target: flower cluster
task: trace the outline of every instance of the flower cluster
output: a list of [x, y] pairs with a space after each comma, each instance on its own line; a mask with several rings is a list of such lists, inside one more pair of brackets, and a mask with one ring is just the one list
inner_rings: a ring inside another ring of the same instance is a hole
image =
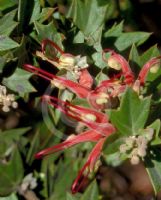
[[14, 94], [7, 94], [7, 90], [5, 86], [0, 85], [0, 106], [2, 106], [2, 110], [5, 112], [9, 112], [10, 111], [10, 107], [17, 108], [18, 106], [17, 101], [16, 103]]
[[119, 150], [121, 155], [127, 155], [130, 159], [131, 164], [133, 164], [135, 165], [139, 163], [140, 159], [145, 157], [146, 156], [146, 152], [147, 150], [148, 144], [152, 139], [154, 134], [154, 130], [152, 128], [148, 128], [145, 130], [146, 134], [137, 136], [132, 136], [128, 137], [125, 139], [125, 143], [121, 145], [120, 146]]
[[[108, 118], [107, 114], [104, 113], [104, 109], [110, 108], [112, 99], [120, 96], [124, 92], [127, 87], [130, 87], [139, 94], [141, 87], [143, 87], [145, 83], [148, 72], [156, 73], [160, 62], [160, 57], [153, 58], [144, 65], [136, 79], [127, 61], [119, 54], [109, 49], [105, 49], [102, 54], [102, 57], [109, 67], [113, 68], [120, 72], [115, 76], [103, 81], [97, 86], [93, 87], [94, 80], [88, 71], [87, 66], [86, 57], [75, 56], [64, 52], [57, 44], [49, 40], [44, 40], [42, 43], [42, 51], [37, 53], [38, 56], [54, 65], [59, 69], [64, 69], [68, 72], [73, 72], [76, 76], [74, 81], [67, 78], [66, 74], [59, 76], [55, 75], [29, 64], [24, 65], [25, 69], [49, 81], [51, 84], [60, 89], [67, 89], [73, 92], [78, 97], [87, 100], [91, 108], [87, 108], [69, 103], [56, 98], [56, 97], [44, 95], [42, 99], [65, 114], [81, 123], [88, 128], [86, 131], [82, 132], [77, 135], [73, 135], [63, 142], [59, 144], [41, 151], [35, 155], [37, 159], [47, 155], [60, 151], [73, 146], [79, 143], [86, 142], [92, 142], [97, 143], [89, 155], [87, 161], [82, 168], [73, 184], [72, 189], [73, 193], [77, 192], [81, 187], [84, 179], [82, 178], [89, 175], [89, 173], [95, 169], [95, 166], [99, 159], [104, 144], [109, 135], [116, 133], [116, 129], [111, 123]], [[144, 157], [146, 148], [149, 140], [143, 137], [132, 136], [132, 137], [126, 139], [131, 141], [126, 142], [125, 145], [120, 147], [120, 151], [125, 153], [126, 151], [130, 150], [132, 154], [130, 158], [133, 163], [137, 163], [137, 159], [140, 157]], [[52, 59], [47, 57], [45, 49], [49, 43], [55, 50], [55, 54]], [[110, 57], [106, 60], [105, 52], [110, 52]], [[136, 152], [132, 149], [137, 149], [137, 152]], [[127, 146], [131, 143], [131, 147]]]

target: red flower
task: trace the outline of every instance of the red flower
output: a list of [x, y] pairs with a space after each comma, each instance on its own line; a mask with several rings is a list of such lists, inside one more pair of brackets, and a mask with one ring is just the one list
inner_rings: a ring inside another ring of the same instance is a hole
[[[86, 98], [90, 104], [94, 109], [91, 108], [85, 108], [81, 106], [77, 106], [53, 97], [45, 95], [41, 98], [68, 116], [82, 123], [89, 128], [88, 130], [83, 132], [78, 135], [74, 135], [63, 142], [59, 144], [41, 151], [36, 154], [36, 158], [40, 158], [47, 155], [60, 151], [73, 146], [79, 143], [86, 142], [96, 142], [96, 144], [89, 156], [86, 163], [80, 171], [76, 179], [73, 184], [72, 189], [73, 193], [77, 192], [81, 188], [84, 178], [87, 177], [90, 172], [94, 170], [94, 167], [101, 154], [102, 148], [104, 143], [108, 136], [112, 134], [116, 131], [114, 126], [110, 123], [107, 117], [104, 113], [97, 111], [95, 109], [100, 110], [105, 108], [105, 104], [108, 104], [109, 99], [116, 97], [125, 91], [126, 87], [128, 86], [132, 87], [135, 91], [139, 92], [141, 86], [145, 85], [146, 78], [149, 71], [155, 72], [161, 57], [157, 57], [153, 58], [144, 65], [139, 74], [137, 79], [135, 81], [134, 75], [127, 61], [119, 54], [109, 49], [105, 49], [103, 52], [103, 59], [108, 65], [116, 70], [120, 71], [120, 73], [114, 77], [108, 80], [102, 81], [95, 89], [91, 89], [93, 84], [93, 80], [87, 69], [88, 64], [84, 61], [84, 57], [81, 61], [79, 55], [77, 61], [75, 56], [66, 53], [57, 45], [53, 42], [49, 40], [44, 40], [42, 44], [42, 51], [38, 53], [41, 57], [47, 60], [60, 69], [63, 68], [70, 71], [74, 70], [74, 73], [79, 75], [76, 82], [69, 80], [64, 77], [54, 75], [41, 69], [28, 64], [24, 65], [25, 69], [36, 74], [41, 77], [49, 81], [57, 87], [61, 89], [66, 88], [70, 90], [74, 93], [80, 98]], [[45, 54], [46, 44], [50, 44], [55, 49], [55, 53], [52, 59], [47, 58]], [[105, 56], [106, 51], [110, 53], [110, 57], [106, 60]]]
[[78, 192], [81, 187], [83, 183], [83, 182], [90, 172], [94, 170], [94, 167], [101, 154], [102, 148], [105, 141], [107, 137], [116, 131], [115, 127], [111, 124], [109, 122], [107, 117], [104, 113], [98, 112], [92, 109], [73, 105], [68, 102], [65, 102], [54, 97], [47, 96], [43, 96], [43, 100], [48, 101], [48, 103], [57, 108], [67, 115], [68, 116], [76, 120], [81, 122], [89, 128], [89, 130], [73, 136], [63, 142], [59, 144], [41, 151], [35, 155], [36, 158], [40, 158], [47, 155], [60, 151], [73, 146], [80, 143], [85, 142], [96, 142], [96, 144], [89, 156], [86, 163], [80, 171], [77, 177], [72, 186], [72, 192], [74, 193]]
[[[157, 70], [160, 63], [161, 56], [155, 57], [150, 59], [142, 68], [136, 80], [134, 78], [134, 73], [132, 72], [128, 63], [121, 55], [116, 53], [112, 50], [108, 49], [105, 49], [103, 52], [103, 60], [111, 67], [117, 69], [115, 70], [120, 70], [122, 71], [121, 75], [123, 76], [123, 79], [118, 79], [108, 80], [102, 81], [100, 85], [95, 89], [98, 90], [102, 90], [106, 91], [110, 89], [111, 89], [111, 93], [110, 95], [114, 97], [121, 93], [125, 90], [126, 86], [127, 85], [131, 86], [135, 90], [138, 92], [139, 92], [140, 88], [140, 86], [144, 86], [148, 72], [150, 71], [155, 73]], [[105, 54], [106, 52], [110, 52], [111, 54], [109, 58], [107, 59], [105, 58]]]
[[[113, 78], [101, 82], [95, 89], [91, 89], [93, 82], [93, 80], [87, 69], [85, 68], [80, 69], [80, 74], [77, 82], [69, 80], [64, 77], [57, 76], [47, 72], [43, 70], [28, 64], [24, 65], [25, 69], [38, 75], [48, 80], [57, 87], [61, 88], [67, 88], [77, 95], [80, 98], [86, 98], [92, 107], [96, 109], [104, 109], [108, 103], [110, 99], [116, 97], [120, 94], [124, 92], [127, 86], [131, 87], [137, 92], [139, 92], [141, 86], [143, 86], [146, 80], [146, 77], [149, 71], [154, 68], [160, 61], [161, 57], [157, 57], [153, 58], [144, 65], [135, 81], [134, 77], [134, 73], [132, 72], [128, 63], [121, 55], [109, 49], [105, 49], [102, 56], [104, 61], [111, 67], [121, 72]], [[63, 62], [66, 67], [71, 63], [71, 58], [75, 59], [73, 55], [65, 53], [60, 47], [53, 42], [49, 40], [44, 40], [42, 43], [42, 52], [44, 56], [46, 45], [48, 44], [52, 45], [56, 50], [59, 54], [59, 57], [57, 54], [53, 57], [54, 65], [58, 67], [62, 65], [61, 55], [63, 56], [67, 63]], [[105, 53], [107, 52], [111, 53], [108, 59], [105, 58]]]

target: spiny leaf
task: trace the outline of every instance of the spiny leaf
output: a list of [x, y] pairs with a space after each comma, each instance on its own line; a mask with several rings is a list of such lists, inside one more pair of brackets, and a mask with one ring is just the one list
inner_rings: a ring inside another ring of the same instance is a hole
[[118, 37], [115, 43], [115, 47], [120, 51], [122, 51], [126, 49], [132, 45], [134, 42], [136, 45], [140, 45], [148, 39], [151, 34], [146, 32], [131, 32], [127, 33], [123, 33], [120, 37]]
[[12, 152], [12, 154], [10, 160], [3, 163], [1, 161], [0, 166], [0, 175], [1, 179], [0, 184], [0, 196], [6, 196], [13, 192], [16, 192], [18, 186], [22, 180], [23, 176], [23, 167], [22, 162], [19, 151], [18, 150], [16, 146]]
[[137, 93], [133, 91], [133, 90], [129, 88], [124, 95], [121, 102], [120, 108], [117, 110], [113, 110], [112, 109], [110, 118], [112, 122], [120, 133], [123, 135], [133, 135], [137, 134], [139, 129], [143, 128], [145, 124], [149, 113], [150, 105], [150, 98], [148, 97], [149, 98], [140, 99]]
[[3, 16], [0, 20], [0, 35], [4, 35], [9, 36], [15, 28], [16, 27], [18, 23], [13, 20], [15, 16], [17, 11], [15, 10], [12, 11]]
[[108, 31], [104, 33], [104, 36], [105, 38], [110, 37], [118, 37], [122, 34], [123, 30], [123, 20], [122, 22], [118, 24], [114, 24]]
[[32, 75], [32, 74], [24, 70], [18, 68], [18, 70], [17, 68], [13, 75], [8, 78], [4, 78], [3, 80], [3, 84], [9, 88], [10, 89], [14, 91], [19, 93], [20, 96], [24, 97], [24, 95], [30, 93], [30, 92], [34, 92], [35, 90], [31, 84], [30, 84], [29, 80]]
[[6, 51], [12, 49], [13, 49], [20, 46], [19, 45], [19, 44], [7, 36], [5, 35], [0, 35], [0, 52]]
[[[74, 23], [82, 32], [85, 36], [85, 37], [90, 43], [91, 44], [95, 44], [96, 42], [100, 42], [100, 38], [101, 38], [103, 25], [105, 18], [108, 6], [109, 6], [109, 1], [107, 2], [101, 2], [97, 0], [90, 1], [88, 0], [80, 1], [82, 0], [73, 0], [71, 4], [71, 6], [67, 15], [67, 18], [72, 18], [72, 19]], [[101, 16], [100, 14], [101, 12]]]

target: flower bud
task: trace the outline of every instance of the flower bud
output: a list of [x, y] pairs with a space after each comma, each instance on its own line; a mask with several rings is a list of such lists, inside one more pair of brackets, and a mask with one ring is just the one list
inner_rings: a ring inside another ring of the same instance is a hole
[[100, 105], [107, 103], [109, 101], [105, 98], [97, 98], [96, 101], [97, 104]]
[[107, 63], [109, 67], [114, 69], [117, 70], [121, 70], [121, 65], [115, 58], [111, 57], [109, 58]]
[[75, 64], [75, 60], [74, 56], [73, 56], [69, 54], [62, 54], [59, 59], [59, 65], [60, 65], [65, 68], [68, 67], [73, 67]]
[[87, 119], [85, 120], [96, 121], [96, 116], [92, 114], [86, 114], [82, 116], [84, 117], [83, 118]]
[[100, 93], [98, 96], [97, 100], [96, 98], [96, 103], [99, 105], [101, 105], [108, 102], [108, 100], [109, 96], [105, 93]]
[[138, 149], [138, 155], [142, 157], [145, 157], [146, 155], [146, 148], [141, 147], [139, 148]]
[[51, 79], [51, 84], [56, 87], [63, 90], [64, 88], [65, 90], [65, 86], [58, 81], [54, 79], [52, 81]]
[[121, 146], [120, 144], [119, 151], [120, 149], [120, 153], [126, 153], [126, 152], [128, 149], [126, 144], [122, 144]]
[[10, 110], [11, 109], [7, 106], [3, 106], [2, 109], [4, 112], [9, 112]]
[[14, 108], [18, 108], [18, 103], [14, 101], [13, 103], [12, 101], [12, 107]]
[[127, 137], [125, 141], [127, 146], [132, 147], [135, 141], [135, 137], [128, 137], [128, 139]]
[[132, 156], [130, 161], [132, 165], [136, 165], [139, 164], [140, 160], [138, 156], [137, 155], [133, 155], [135, 156]]
[[158, 69], [159, 71], [160, 63], [156, 63], [158, 64], [154, 64], [150, 69], [150, 72], [153, 73], [157, 73]]

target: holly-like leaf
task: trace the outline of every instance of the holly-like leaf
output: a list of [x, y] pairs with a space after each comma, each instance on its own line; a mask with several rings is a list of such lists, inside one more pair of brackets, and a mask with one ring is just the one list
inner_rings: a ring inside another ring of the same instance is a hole
[[18, 23], [13, 20], [16, 14], [16, 10], [14, 10], [10, 12], [3, 16], [0, 20], [0, 28], [1, 26], [0, 31], [0, 35], [4, 35], [9, 36], [13, 30], [14, 30]]
[[137, 64], [138, 67], [139, 65], [140, 67], [140, 61], [141, 63], [140, 59], [139, 54], [138, 52], [135, 44], [133, 44], [131, 49], [130, 52], [129, 56], [130, 66], [134, 68], [135, 70]]
[[13, 49], [20, 46], [19, 45], [19, 44], [7, 36], [5, 35], [0, 35], [0, 52], [6, 51], [12, 49]]
[[149, 128], [153, 128], [154, 132], [154, 138], [151, 143], [151, 145], [157, 145], [161, 144], [161, 139], [159, 135], [161, 126], [161, 122], [158, 118], [157, 120], [155, 120], [152, 124], [147, 127]]
[[33, 23], [35, 21], [39, 19], [41, 10], [40, 1], [38, 0], [34, 0], [33, 3], [34, 1], [33, 5], [32, 16], [31, 14], [30, 22], [28, 23]]
[[161, 164], [160, 166], [161, 160], [160, 156], [161, 152], [160, 149], [156, 149], [155, 147], [155, 151], [153, 148], [150, 152], [146, 157], [144, 161], [147, 171], [151, 180], [151, 182], [153, 186], [155, 193], [156, 195], [161, 189]]
[[104, 37], [106, 38], [111, 37], [118, 37], [122, 34], [123, 30], [123, 20], [122, 22], [118, 24], [114, 24], [108, 31], [104, 33]]
[[44, 25], [36, 21], [35, 23], [34, 23], [37, 34], [37, 35], [32, 34], [34, 35], [32, 35], [34, 38], [35, 39], [40, 43], [43, 41], [41, 40], [48, 39], [49, 39], [55, 42], [62, 48], [63, 48], [62, 42], [62, 38], [60, 33], [58, 33], [56, 28], [54, 24], [53, 23], [53, 22], [48, 23], [50, 24]]
[[101, 38], [103, 25], [105, 18], [108, 6], [109, 6], [109, 0], [108, 2], [106, 1], [100, 2], [99, 0], [95, 0], [91, 1], [87, 0], [82, 1], [80, 0], [73, 0], [71, 4], [71, 6], [67, 15], [68, 18], [72, 18], [72, 19], [74, 23], [82, 32], [85, 36], [85, 39], [92, 45], [98, 42], [99, 43]]
[[102, 69], [106, 67], [107, 65], [108, 64], [104, 62], [102, 58], [102, 52], [95, 52], [92, 56], [93, 59], [95, 63], [95, 65]]
[[98, 187], [96, 181], [93, 181], [87, 189], [80, 199], [81, 200], [98, 200], [99, 198]]
[[130, 32], [128, 33], [124, 33], [119, 37], [117, 39], [115, 43], [115, 47], [120, 51], [122, 51], [126, 49], [131, 46], [131, 45], [135, 43], [137, 46], [140, 45], [148, 39], [151, 34], [146, 32]]
[[132, 90], [133, 89], [128, 88], [123, 97], [121, 103], [120, 108], [117, 110], [113, 110], [112, 109], [110, 118], [112, 122], [112, 123], [117, 129], [120, 133], [122, 135], [133, 135], [137, 134], [139, 129], [143, 128], [145, 124], [148, 117], [150, 106], [150, 97], [144, 98], [145, 99], [140, 99], [137, 93]]
[[[155, 57], [160, 56], [160, 52], [157, 47], [157, 45], [155, 45], [153, 46], [146, 51], [140, 56], [141, 66], [141, 67], [152, 58]], [[161, 77], [160, 79], [161, 75], [161, 65], [159, 69], [157, 72], [158, 73], [151, 73], [149, 72], [147, 77], [146, 79], [148, 83], [148, 81], [151, 82], [157, 79], [158, 77], [158, 82], [157, 80], [155, 85], [154, 82], [152, 86], [151, 87], [153, 92], [156, 88], [159, 88], [159, 90], [161, 86], [160, 81]]]
[[13, 75], [8, 78], [4, 78], [3, 80], [3, 84], [9, 88], [10, 89], [16, 92], [22, 97], [24, 97], [24, 95], [30, 93], [30, 92], [34, 92], [35, 90], [31, 84], [30, 84], [29, 80], [32, 75], [32, 74], [24, 70], [18, 68], [18, 70], [17, 68]]
[[1, 179], [0, 184], [0, 196], [6, 196], [12, 193], [12, 192], [16, 192], [18, 186], [22, 180], [23, 176], [23, 167], [22, 162], [19, 151], [18, 150], [16, 146], [15, 147], [10, 156], [10, 159], [0, 163], [0, 175]]
[[151, 58], [156, 57], [160, 55], [160, 52], [158, 48], [157, 49], [157, 45], [155, 45], [153, 46], [143, 53], [140, 57], [141, 66], [142, 66], [151, 59]]

